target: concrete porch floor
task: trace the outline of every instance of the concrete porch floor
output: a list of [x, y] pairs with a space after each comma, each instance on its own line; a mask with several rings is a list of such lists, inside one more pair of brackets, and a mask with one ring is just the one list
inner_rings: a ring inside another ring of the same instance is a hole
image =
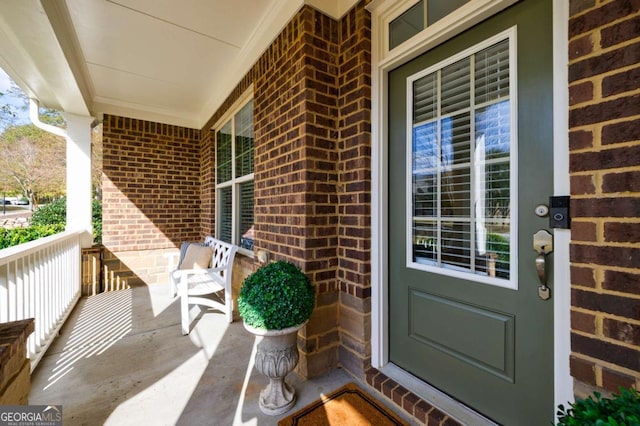
[[[278, 420], [345, 384], [357, 380], [338, 368], [325, 376], [305, 381], [293, 372], [286, 379], [296, 390], [298, 402], [290, 412], [280, 416], [263, 415], [258, 407], [259, 392], [269, 381], [253, 368], [252, 357], [254, 337], [244, 329], [239, 318], [231, 324], [226, 323], [223, 313], [208, 310], [194, 322], [190, 336], [181, 336], [178, 300], [169, 299], [166, 285], [134, 287], [81, 299], [57, 338], [32, 375], [32, 385], [29, 404], [47, 405], [62, 404], [64, 425], [136, 425], [145, 424], [168, 425], [276, 425]], [[197, 308], [192, 308], [192, 314], [197, 315]]]

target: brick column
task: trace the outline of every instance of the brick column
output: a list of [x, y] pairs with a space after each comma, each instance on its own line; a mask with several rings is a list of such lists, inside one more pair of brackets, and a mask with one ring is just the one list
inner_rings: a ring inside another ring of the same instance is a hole
[[[587, 385], [617, 392], [618, 386], [640, 386], [640, 277], [638, 271], [640, 260], [640, 39], [638, 29], [640, 21], [640, 2], [620, 0], [611, 1], [572, 0], [570, 4], [569, 38], [570, 142], [570, 169], [572, 205], [571, 279], [572, 283], [571, 336], [571, 373], [576, 380]], [[580, 384], [576, 393], [580, 396], [588, 391]]]
[[339, 85], [339, 125], [340, 137], [338, 146], [340, 155], [338, 195], [339, 203], [338, 248], [339, 261], [338, 278], [340, 289], [339, 320], [341, 341], [339, 359], [342, 366], [356, 376], [363, 378], [364, 372], [371, 362], [371, 219], [371, 52], [371, 23], [369, 12], [364, 9], [365, 2], [361, 2], [342, 18], [340, 25]]
[[24, 405], [28, 404], [28, 398], [30, 390], [30, 376], [31, 364], [27, 356], [26, 344], [28, 336], [34, 331], [34, 319], [27, 319], [6, 323], [0, 324], [0, 405]]
[[298, 368], [304, 376], [316, 376], [336, 366], [338, 338], [337, 321], [337, 286], [336, 282], [338, 203], [336, 188], [338, 181], [337, 116], [337, 79], [338, 25], [336, 21], [309, 7], [304, 7], [292, 20], [260, 59], [254, 68], [255, 166], [255, 248], [269, 251], [274, 259], [286, 259], [298, 264], [311, 279], [317, 289], [317, 301], [316, 308], [309, 323], [302, 332], [301, 350], [304, 354]]

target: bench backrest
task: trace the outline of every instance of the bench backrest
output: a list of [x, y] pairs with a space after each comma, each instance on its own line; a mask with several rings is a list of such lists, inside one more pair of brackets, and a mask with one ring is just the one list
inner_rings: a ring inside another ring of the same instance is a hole
[[210, 268], [224, 268], [219, 272], [214, 272], [214, 274], [219, 275], [225, 282], [225, 287], [230, 289], [231, 283], [231, 274], [233, 266], [234, 257], [238, 247], [235, 245], [224, 242], [211, 237], [206, 237], [205, 240], [204, 245], [213, 249], [211, 264]]

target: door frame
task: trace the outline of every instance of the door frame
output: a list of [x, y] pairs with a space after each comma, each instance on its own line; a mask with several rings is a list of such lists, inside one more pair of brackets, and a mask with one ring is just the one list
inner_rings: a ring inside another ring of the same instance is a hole
[[[390, 52], [388, 48], [388, 27], [390, 22], [417, 2], [417, 0], [373, 0], [366, 8], [371, 12], [372, 32], [372, 115], [371, 119], [372, 153], [371, 163], [372, 171], [372, 252], [371, 256], [372, 290], [372, 327], [371, 332], [372, 366], [403, 385], [461, 420], [475, 418], [476, 413], [445, 395], [426, 383], [389, 362], [388, 346], [389, 338], [388, 295], [387, 172], [387, 137], [388, 131], [387, 114], [388, 72], [405, 63], [513, 4], [519, 0], [472, 0], [454, 12], [395, 48]], [[554, 119], [553, 128], [554, 140], [553, 145], [554, 195], [566, 195], [570, 193], [569, 176], [568, 109], [568, 34], [569, 0], [553, 0], [553, 91]], [[570, 344], [570, 261], [569, 254], [570, 230], [554, 229], [554, 264], [552, 296], [554, 301], [554, 407], [573, 401], [573, 381], [569, 370]]]

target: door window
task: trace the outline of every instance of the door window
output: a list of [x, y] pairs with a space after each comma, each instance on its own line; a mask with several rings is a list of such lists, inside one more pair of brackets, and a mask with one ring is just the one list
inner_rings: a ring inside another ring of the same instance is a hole
[[515, 111], [515, 91], [511, 84], [514, 68], [512, 30], [410, 77], [407, 84], [409, 144], [407, 175], [408, 201], [407, 239], [408, 267], [471, 279], [486, 283], [515, 288], [515, 182]]

